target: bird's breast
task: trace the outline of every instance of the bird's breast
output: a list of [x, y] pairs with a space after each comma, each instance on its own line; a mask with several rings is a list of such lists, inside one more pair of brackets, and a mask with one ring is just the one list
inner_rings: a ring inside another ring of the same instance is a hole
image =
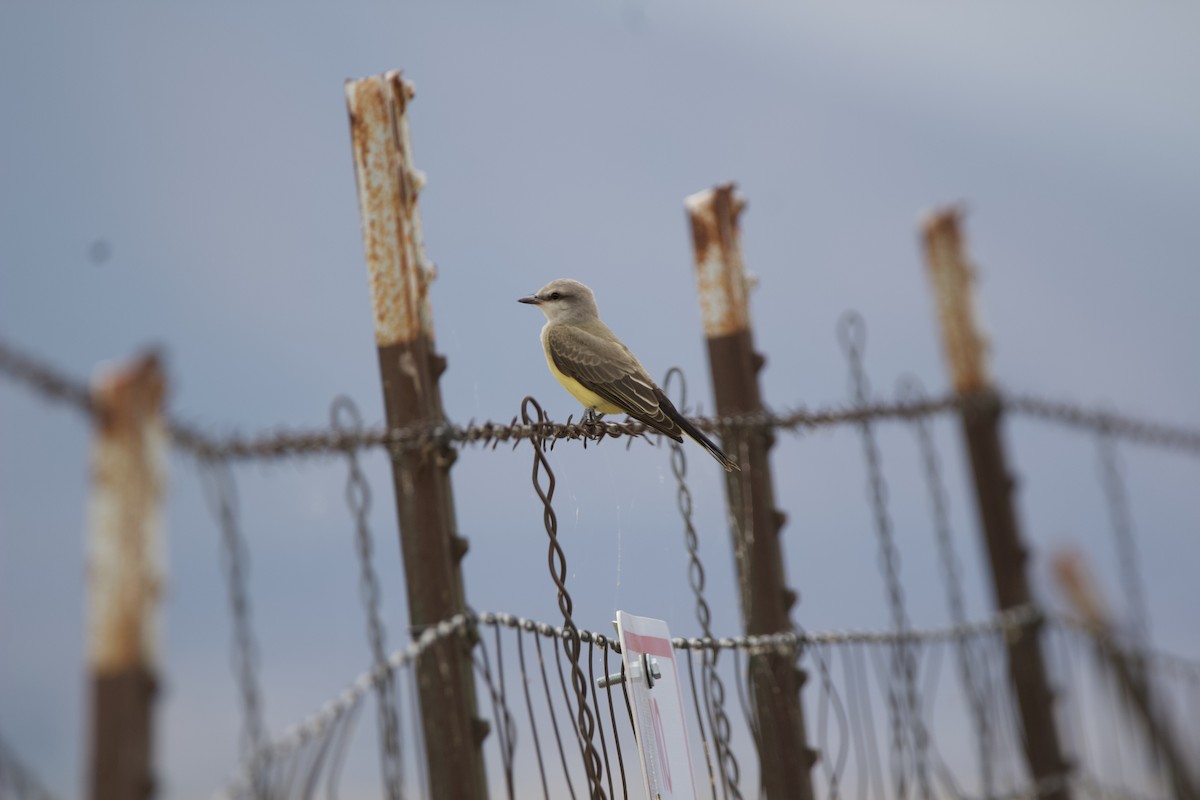
[[547, 337], [550, 322], [542, 329], [541, 338], [548, 367], [551, 373], [568, 392], [587, 408], [594, 408], [601, 414], [626, 413], [625, 410], [611, 403], [585, 386], [576, 379], [560, 370], [556, 364], [550, 350]]

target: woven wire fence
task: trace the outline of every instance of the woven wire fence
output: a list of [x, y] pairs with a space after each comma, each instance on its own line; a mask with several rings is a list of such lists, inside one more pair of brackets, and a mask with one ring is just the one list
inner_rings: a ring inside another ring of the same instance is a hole
[[[553, 473], [544, 454], [563, 441], [594, 445], [622, 437], [629, 446], [648, 435], [639, 423], [588, 419], [553, 423], [529, 397], [519, 415], [506, 422], [429, 425], [397, 430], [365, 427], [349, 400], [336, 400], [328, 428], [216, 437], [175, 419], [168, 424], [174, 446], [192, 457], [201, 474], [222, 545], [222, 563], [234, 629], [233, 654], [242, 718], [241, 765], [223, 794], [232, 797], [337, 796], [347, 755], [368, 704], [374, 708], [382, 793], [391, 798], [428, 796], [414, 663], [446, 651], [433, 645], [448, 637], [469, 637], [481, 712], [491, 723], [484, 745], [494, 797], [641, 797], [641, 775], [625, 684], [617, 679], [602, 688], [596, 679], [621, 673], [619, 644], [610, 636], [579, 629], [571, 619], [564, 557], [553, 530]], [[843, 324], [843, 342], [855, 391], [850, 405], [695, 420], [700, 429], [718, 433], [744, 427], [800, 432], [840, 425], [854, 426], [861, 433], [892, 628], [886, 631], [720, 638], [711, 628], [703, 562], [698, 551], [684, 449], [672, 446], [671, 456], [700, 638], [675, 640], [700, 796], [739, 798], [759, 795], [752, 672], [756, 653], [783, 649], [810, 675], [804, 697], [811, 744], [819, 754], [812, 776], [819, 797], [1038, 797], [1060, 787], [1029, 783], [1007, 667], [1006, 642], [1014, 636], [1044, 636], [1072, 769], [1052, 780], [1068, 784], [1079, 797], [1171, 797], [1166, 768], [1128, 725], [1128, 699], [1103, 658], [1105, 634], [1027, 607], [974, 624], [965, 618], [961, 574], [946, 515], [946, 491], [927, 423], [939, 414], [971, 413], [975, 400], [958, 396], [926, 397], [916, 382], [905, 382], [895, 402], [876, 402], [863, 372], [855, 319]], [[370, 490], [357, 464], [357, 452], [382, 447], [394, 455], [430, 453], [442, 447], [519, 445], [534, 444], [533, 485], [545, 506], [551, 563], [565, 624], [557, 626], [500, 613], [463, 614], [428, 629], [407, 649], [387, 655], [364, 499]], [[361, 591], [374, 664], [341, 694], [281, 736], [271, 738], [263, 721], [255, 639], [232, 466], [239, 461], [345, 456], [350, 466], [346, 497], [355, 520]], [[918, 436], [953, 625], [938, 629], [916, 628], [908, 618], [875, 436], [877, 423], [905, 421]], [[1032, 397], [1001, 394], [1007, 412], [1087, 432], [1099, 442], [1110, 514], [1128, 569], [1122, 580], [1141, 631], [1147, 626], [1130, 520], [1114, 449], [1119, 441], [1200, 457], [1200, 431]], [[1184, 752], [1200, 752], [1200, 665], [1147, 651], [1141, 641], [1126, 643], [1155, 692], [1160, 712]], [[98, 413], [85, 384], [0, 341], [0, 373], [92, 417]], [[0, 783], [15, 797], [41, 796], [31, 774], [0, 769]]]
[[[1005, 637], [1044, 634], [1052, 655], [1055, 681], [1061, 692], [1062, 716], [1076, 762], [1063, 778], [1083, 797], [1171, 797], [1169, 778], [1133, 736], [1121, 737], [1123, 706], [1119, 691], [1097, 659], [1098, 633], [1067, 618], [1044, 618], [1033, 608], [1022, 608], [978, 623], [906, 632], [846, 631], [751, 637], [673, 639], [676, 665], [689, 715], [694, 779], [702, 797], [757, 797], [755, 726], [747, 676], [753, 655], [770, 649], [798, 650], [816, 685], [806, 710], [820, 756], [814, 777], [819, 796], [859, 798], [917, 797], [923, 771], [934, 797], [1035, 797], [1047, 788], [1029, 784], [1021, 753], [1021, 735], [1005, 672]], [[364, 706], [380, 702], [379, 688], [389, 679], [402, 688], [394, 710], [403, 724], [400, 793], [412, 797], [429, 797], [420, 769], [421, 733], [412, 712], [414, 661], [434, 652], [429, 645], [444, 637], [478, 637], [474, 658], [479, 698], [494, 727], [485, 747], [494, 796], [509, 797], [588, 797], [582, 742], [571, 722], [577, 710], [564, 645], [570, 630], [507, 614], [486, 612], [456, 617], [426, 631], [413, 647], [391, 654], [385, 668], [365, 672], [335, 699], [250, 755], [221, 795], [229, 798], [321, 796], [336, 792], [344, 750], [360, 725]], [[609, 798], [642, 797], [641, 776], [626, 685], [618, 680], [590, 695]], [[1200, 664], [1146, 652], [1143, 665], [1165, 700], [1174, 730], [1194, 751], [1200, 744], [1194, 711], [1200, 701]], [[972, 749], [978, 733], [964, 696], [970, 690], [952, 675], [955, 655], [964, 648], [977, 654], [993, 747], [981, 752]], [[584, 668], [594, 687], [600, 677], [621, 673], [620, 644], [611, 636], [582, 630]], [[911, 650], [924, 701], [914, 710], [897, 701], [891, 651], [902, 644]], [[711, 693], [711, 672], [729, 687], [729, 703], [719, 710]], [[929, 734], [918, 748], [911, 731], [923, 727]], [[739, 773], [723, 769], [722, 758], [737, 761]]]

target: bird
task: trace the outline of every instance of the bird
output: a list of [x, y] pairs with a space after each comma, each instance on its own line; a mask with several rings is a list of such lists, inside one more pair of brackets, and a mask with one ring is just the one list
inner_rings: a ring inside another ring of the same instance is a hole
[[740, 470], [736, 462], [680, 413], [630, 350], [600, 318], [593, 290], [577, 280], [561, 278], [550, 282], [533, 295], [517, 298], [519, 302], [538, 306], [548, 319], [540, 334], [550, 373], [584, 406], [588, 416], [621, 412], [681, 444], [685, 433], [711, 454], [726, 471]]

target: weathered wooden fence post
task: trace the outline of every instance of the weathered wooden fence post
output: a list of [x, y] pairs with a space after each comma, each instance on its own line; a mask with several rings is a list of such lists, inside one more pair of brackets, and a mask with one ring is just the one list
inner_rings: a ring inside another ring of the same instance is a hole
[[[422, 180], [413, 164], [406, 107], [414, 92], [395, 71], [346, 83], [346, 89], [366, 258], [375, 318], [375, 331], [389, 429], [445, 422], [438, 381], [447, 364], [435, 351], [431, 311], [427, 293], [434, 269], [426, 260], [417, 202]], [[456, 453], [445, 445], [426, 453], [394, 453], [392, 461], [411, 626], [414, 637], [428, 626], [467, 610], [460, 567], [468, 542], [457, 534], [449, 471]], [[431, 797], [453, 799], [487, 797], [482, 745], [488, 727], [477, 715], [470, 643], [453, 636], [426, 651], [416, 666]]]
[[92, 490], [89, 513], [89, 666], [91, 673], [90, 792], [92, 800], [140, 800], [154, 795], [153, 754], [153, 706], [157, 690], [158, 650], [158, 608], [162, 579], [162, 526], [161, 503], [165, 487], [167, 435], [162, 410], [166, 383], [156, 355], [149, 355], [132, 364], [102, 374], [92, 392], [96, 426], [92, 457]]
[[[956, 392], [965, 402], [961, 415], [965, 440], [971, 465], [980, 522], [991, 569], [996, 608], [1003, 610], [1034, 604], [1027, 572], [1028, 551], [1021, 535], [1012, 495], [1014, 486], [1001, 437], [1002, 399], [990, 380], [986, 354], [986, 343], [974, 315], [974, 271], [966, 256], [958, 211], [953, 209], [932, 214], [923, 224], [925, 257], [934, 289], [946, 358]], [[1070, 794], [1067, 778], [1069, 766], [1060, 745], [1054, 711], [1054, 692], [1050, 689], [1041, 642], [1039, 624], [1007, 638], [1010, 679], [1014, 687], [1023, 731], [1022, 745], [1040, 798], [1066, 800]]]
[[[697, 278], [718, 415], [761, 415], [763, 408], [757, 374], [766, 360], [754, 350], [749, 314], [747, 281], [741, 255], [737, 219], [744, 205], [731, 183], [690, 196], [686, 201], [692, 231]], [[766, 427], [759, 429], [745, 428], [723, 432], [723, 448], [741, 467], [726, 477], [732, 539], [740, 587], [740, 602], [745, 632], [755, 635], [793, 631], [789, 614], [797, 595], [787, 588], [780, 537], [785, 515], [776, 508], [768, 454], [775, 437]], [[759, 736], [761, 781], [768, 798], [813, 798], [810, 769], [817, 755], [808, 746], [799, 691], [807, 678], [792, 656], [776, 653], [751, 655], [750, 678]]]

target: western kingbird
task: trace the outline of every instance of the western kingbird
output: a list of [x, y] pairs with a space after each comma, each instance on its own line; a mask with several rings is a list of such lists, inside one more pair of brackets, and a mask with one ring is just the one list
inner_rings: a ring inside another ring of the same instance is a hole
[[550, 372], [588, 411], [601, 414], [623, 413], [678, 442], [685, 433], [703, 447], [728, 471], [738, 469], [737, 464], [680, 413], [650, 377], [639, 361], [600, 319], [592, 290], [580, 282], [569, 279], [556, 279], [531, 296], [519, 298], [518, 302], [537, 305], [548, 319], [540, 334]]

